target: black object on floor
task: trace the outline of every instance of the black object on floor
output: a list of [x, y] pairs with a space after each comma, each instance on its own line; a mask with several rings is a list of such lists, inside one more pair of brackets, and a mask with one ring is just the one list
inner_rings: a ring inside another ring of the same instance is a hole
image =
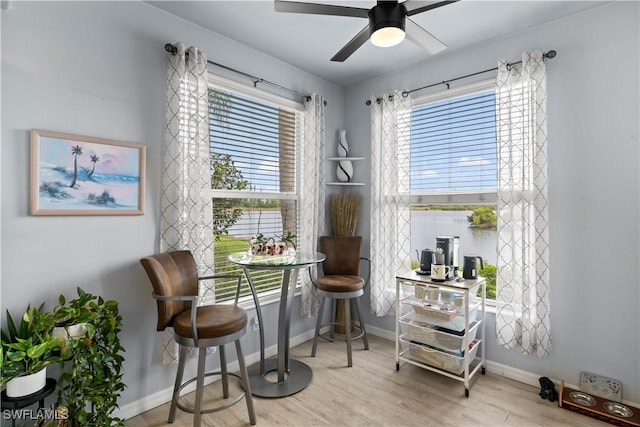
[[555, 391], [555, 386], [553, 382], [547, 377], [539, 377], [539, 381], [541, 388], [541, 390], [539, 394], [542, 399], [547, 399], [551, 402], [555, 402], [558, 398], [558, 394], [556, 390]]

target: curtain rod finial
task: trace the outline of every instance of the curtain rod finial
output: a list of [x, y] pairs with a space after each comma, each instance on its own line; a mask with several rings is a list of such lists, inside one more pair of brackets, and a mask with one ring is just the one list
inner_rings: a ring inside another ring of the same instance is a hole
[[177, 53], [177, 49], [175, 45], [168, 43], [164, 46], [166, 52], [173, 54], [171, 55], [176, 55]]
[[554, 50], [550, 50], [544, 55], [545, 57], [550, 59], [554, 58], [557, 54], [558, 53]]

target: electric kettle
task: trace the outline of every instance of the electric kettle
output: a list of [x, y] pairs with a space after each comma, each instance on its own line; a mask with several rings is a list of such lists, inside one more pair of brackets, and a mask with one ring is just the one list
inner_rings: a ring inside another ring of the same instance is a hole
[[430, 275], [431, 271], [431, 264], [432, 264], [435, 252], [430, 249], [424, 249], [421, 251], [420, 262], [420, 269], [417, 273], [425, 275]]
[[463, 279], [477, 279], [478, 275], [477, 261], [479, 258], [481, 268], [484, 269], [483, 258], [475, 255], [471, 256], [466, 256], [465, 254], [464, 258], [463, 271]]

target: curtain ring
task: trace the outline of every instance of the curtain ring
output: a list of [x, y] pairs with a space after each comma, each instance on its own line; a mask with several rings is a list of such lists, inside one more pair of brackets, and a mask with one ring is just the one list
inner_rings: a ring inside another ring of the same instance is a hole
[[389, 94], [391, 95], [388, 95], [388, 100], [391, 101], [395, 98], [394, 97], [393, 94]]

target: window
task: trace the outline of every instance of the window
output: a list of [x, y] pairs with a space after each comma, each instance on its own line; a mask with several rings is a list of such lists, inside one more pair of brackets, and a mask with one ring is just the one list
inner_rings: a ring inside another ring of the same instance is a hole
[[[214, 262], [216, 274], [242, 274], [242, 269], [226, 260], [229, 254], [247, 250], [249, 238], [261, 232], [265, 237], [280, 237], [290, 232], [297, 235], [298, 225], [296, 148], [300, 133], [298, 129], [301, 114], [277, 101], [276, 97], [259, 98], [248, 95], [223, 84], [214, 84], [209, 91], [209, 113], [213, 202]], [[252, 280], [259, 294], [281, 287], [281, 271], [257, 271], [252, 273]], [[216, 302], [233, 298], [233, 288], [220, 287], [216, 289]], [[245, 281], [242, 295], [250, 295], [250, 289]]]
[[436, 237], [440, 235], [460, 236], [460, 255], [477, 255], [483, 257], [485, 268], [481, 273], [487, 280], [487, 297], [495, 299], [495, 270], [497, 241], [496, 222], [497, 156], [494, 82], [488, 82], [454, 90], [449, 90], [442, 94], [414, 100], [411, 112], [409, 155], [410, 171], [412, 250], [419, 261], [419, 250], [426, 248], [434, 249]]

